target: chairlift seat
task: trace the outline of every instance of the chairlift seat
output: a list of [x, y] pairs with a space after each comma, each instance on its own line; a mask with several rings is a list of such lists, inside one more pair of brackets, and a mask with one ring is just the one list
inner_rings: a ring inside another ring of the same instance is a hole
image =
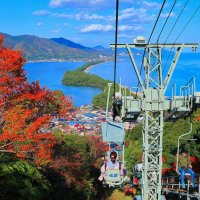
[[122, 117], [123, 122], [136, 122], [140, 113], [141, 112], [127, 112], [123, 118]]
[[102, 122], [101, 124], [102, 132], [103, 142], [111, 142], [122, 143], [124, 141], [125, 133], [124, 129], [124, 125], [123, 123], [119, 123], [108, 121], [110, 122]]
[[121, 185], [123, 182], [123, 178], [120, 174], [120, 173], [119, 169], [107, 169], [105, 173], [105, 175], [104, 179], [107, 185], [108, 184], [110, 186], [114, 186], [112, 187], [119, 185]]

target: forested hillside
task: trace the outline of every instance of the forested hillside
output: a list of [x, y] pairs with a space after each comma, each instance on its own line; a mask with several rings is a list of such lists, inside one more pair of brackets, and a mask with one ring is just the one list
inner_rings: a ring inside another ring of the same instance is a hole
[[[96, 61], [88, 62], [83, 65], [79, 68], [75, 70], [71, 71], [65, 73], [64, 76], [63, 81], [62, 79], [63, 84], [70, 85], [83, 86], [96, 87], [101, 89], [103, 91], [98, 95], [96, 95], [93, 99], [93, 105], [98, 108], [105, 108], [107, 99], [108, 91], [108, 83], [112, 83], [112, 81], [110, 81], [103, 79], [100, 77], [96, 75], [86, 73], [85, 70], [90, 67], [94, 65], [100, 64], [101, 63], [105, 61], [99, 60]], [[113, 94], [114, 90], [113, 85], [111, 88], [110, 95], [110, 99], [112, 99]], [[119, 89], [119, 85], [117, 84], [116, 84], [116, 91], [120, 90]], [[109, 107], [111, 107], [112, 101], [109, 102]], [[129, 92], [128, 89], [127, 92]]]
[[26, 200], [24, 199], [42, 200], [83, 199], [100, 199], [106, 196], [99, 184], [97, 180], [101, 163], [101, 156], [105, 146], [101, 142], [99, 136], [88, 136], [86, 137], [70, 134], [65, 135], [58, 131], [45, 133], [38, 131], [43, 127], [48, 127], [53, 113], [57, 113], [60, 117], [65, 116], [69, 111], [72, 104], [69, 98], [57, 92], [53, 92], [44, 88], [41, 88], [38, 82], [29, 84], [26, 78], [22, 67], [25, 61], [20, 52], [3, 47], [3, 40], [0, 35], [0, 189], [0, 199], [7, 200]]
[[101, 63], [105, 61], [102, 60], [96, 60], [98, 61], [94, 61], [88, 62], [83, 65], [79, 68], [75, 70], [71, 71], [65, 73], [62, 82], [64, 83], [62, 84], [71, 85], [82, 86], [97, 87], [101, 89], [105, 89], [103, 88], [107, 85], [108, 81], [101, 78], [96, 75], [93, 75], [85, 73], [85, 71], [87, 68]]
[[[3, 46], [3, 39], [0, 35], [0, 189], [0, 199], [7, 200], [23, 200], [27, 199], [40, 200], [63, 200], [67, 199], [72, 200], [76, 199], [85, 200], [106, 199], [112, 194], [112, 190], [105, 190], [98, 180], [102, 163], [101, 157], [105, 152], [105, 146], [101, 140], [101, 136], [97, 135], [81, 136], [74, 134], [63, 133], [57, 129], [52, 132], [42, 132], [38, 131], [43, 127], [48, 127], [53, 113], [61, 117], [70, 114], [70, 109], [72, 105], [71, 99], [58, 92], [53, 92], [44, 88], [41, 88], [38, 82], [28, 83], [24, 71], [22, 67], [26, 61], [19, 51], [9, 49]], [[177, 149], [177, 140], [180, 135], [189, 131], [190, 127], [190, 121], [189, 117], [185, 119], [181, 119], [176, 122], [165, 122], [164, 127], [163, 154], [165, 158], [164, 167], [171, 167], [175, 161], [175, 157]], [[125, 157], [127, 170], [130, 170], [135, 163], [141, 162], [142, 152], [142, 129], [140, 123], [133, 129], [128, 131], [126, 135], [125, 146]], [[200, 108], [193, 113], [193, 128], [192, 133], [187, 137], [197, 139], [192, 141], [182, 140], [180, 148], [187, 153], [200, 159]], [[84, 66], [79, 70], [83, 70], [88, 66]]]
[[[78, 44], [72, 42], [63, 38], [62, 42], [57, 38], [50, 39], [37, 37], [37, 36], [30, 35], [26, 35], [14, 36], [7, 34], [3, 34], [4, 36], [4, 45], [11, 48], [12, 49], [18, 49], [22, 50], [23, 56], [29, 61], [36, 61], [40, 60], [53, 61], [59, 60], [57, 61], [66, 61], [79, 60], [86, 61], [99, 59], [103, 54], [105, 56], [109, 54], [103, 52], [94, 50], [86, 47], [84, 48]], [[64, 39], [65, 43], [62, 43]], [[66, 41], [68, 41], [67, 45]]]
[[[177, 146], [178, 138], [181, 135], [190, 131], [190, 117], [185, 118], [187, 119], [179, 119], [178, 121], [174, 122], [166, 122], [164, 123], [163, 146], [163, 155], [165, 159], [164, 158], [163, 168], [171, 168], [172, 166], [176, 161]], [[128, 160], [127, 165], [127, 166], [130, 170], [134, 164], [140, 162], [141, 162], [142, 156], [142, 124], [138, 124], [134, 129], [128, 131], [126, 137], [126, 160]], [[200, 116], [200, 109], [197, 110], [197, 111], [193, 113], [193, 121], [192, 119], [193, 126], [192, 133], [188, 135], [185, 139], [189, 139], [193, 138], [197, 140], [190, 141], [192, 140], [181, 140], [180, 145], [180, 152], [184, 151], [191, 155], [196, 157], [200, 160], [200, 121], [198, 120], [198, 116]], [[200, 166], [199, 164], [199, 168], [200, 170]]]

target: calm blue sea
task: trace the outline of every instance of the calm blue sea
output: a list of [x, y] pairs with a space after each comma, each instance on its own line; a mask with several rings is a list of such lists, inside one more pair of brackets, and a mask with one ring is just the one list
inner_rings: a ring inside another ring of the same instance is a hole
[[[171, 96], [172, 92], [172, 85], [176, 83], [177, 92], [177, 96], [179, 93], [179, 88], [184, 85], [193, 77], [195, 77], [196, 81], [196, 87], [200, 92], [200, 53], [183, 53], [180, 57], [180, 58], [175, 69], [167, 90], [166, 93], [167, 96]], [[121, 78], [122, 85], [125, 85], [129, 87], [136, 87], [138, 83], [136, 76], [129, 57], [126, 56], [118, 58], [117, 67], [116, 79], [117, 83], [119, 83]], [[113, 74], [114, 72], [114, 63], [112, 62], [109, 62], [94, 66], [89, 72], [91, 74], [95, 74], [99, 76], [108, 80], [114, 80]], [[164, 77], [165, 77], [170, 64], [170, 59], [168, 59], [168, 54], [164, 54], [167, 56], [163, 58], [163, 65]], [[135, 57], [136, 63], [139, 69], [141, 65], [142, 55], [136, 55]], [[142, 77], [144, 77], [143, 74]]]
[[[65, 95], [72, 96], [75, 105], [79, 106], [87, 104], [91, 104], [93, 96], [98, 95], [101, 91], [97, 88], [87, 87], [67, 86], [62, 84], [62, 79], [65, 72], [68, 71], [73, 70], [81, 66], [84, 62], [43, 62], [39, 63], [27, 63], [24, 67], [27, 72], [27, 76], [29, 81], [40, 81], [41, 86], [45, 86], [50, 89], [54, 90], [58, 89], [63, 91]], [[200, 53], [185, 53], [182, 54], [176, 67], [167, 91], [166, 94], [167, 96], [171, 96], [171, 92], [172, 84], [176, 83], [177, 87], [178, 88], [186, 84], [192, 77], [196, 77], [196, 88], [200, 91]], [[133, 87], [137, 86], [137, 79], [133, 68], [129, 58], [130, 57], [122, 56], [118, 58], [117, 67], [116, 80], [118, 84], [120, 79], [121, 79], [123, 85], [125, 85], [129, 87]], [[90, 69], [89, 74], [95, 74], [105, 79], [113, 81], [114, 77], [113, 62], [108, 62], [97, 65]], [[139, 69], [142, 58], [142, 55], [134, 56]], [[163, 68], [168, 67], [169, 63], [165, 61], [168, 59], [163, 57]], [[166, 74], [167, 70], [163, 73]], [[177, 95], [179, 90], [177, 89]]]
[[30, 82], [35, 81], [40, 81], [41, 87], [45, 86], [50, 89], [53, 90], [61, 90], [65, 93], [64, 94], [72, 97], [75, 105], [76, 106], [78, 107], [82, 105], [86, 105], [91, 104], [93, 97], [101, 92], [101, 90], [97, 88], [87, 87], [67, 86], [62, 84], [62, 79], [64, 75], [65, 72], [68, 71], [73, 70], [79, 67], [84, 63], [82, 62], [38, 62], [36, 63], [28, 63], [23, 67], [26, 71], [28, 79]]

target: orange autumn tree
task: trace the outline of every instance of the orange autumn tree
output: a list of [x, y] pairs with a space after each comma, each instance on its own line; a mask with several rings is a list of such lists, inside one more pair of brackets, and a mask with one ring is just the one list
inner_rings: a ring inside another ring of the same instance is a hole
[[62, 116], [66, 114], [67, 110], [71, 108], [71, 103], [70, 99], [64, 96], [56, 97], [55, 93], [45, 88], [41, 88], [38, 82], [28, 83], [24, 71], [22, 67], [26, 61], [22, 56], [20, 51], [12, 50], [3, 46], [3, 36], [0, 34], [0, 152], [11, 153], [19, 157], [35, 159], [34, 160], [39, 164], [45, 163], [50, 160], [52, 147], [56, 144], [56, 140], [54, 136], [51, 132], [41, 134], [38, 132], [42, 127], [47, 126], [51, 118], [51, 113], [55, 112]]
[[198, 115], [195, 120], [198, 122], [200, 122], [200, 115]]

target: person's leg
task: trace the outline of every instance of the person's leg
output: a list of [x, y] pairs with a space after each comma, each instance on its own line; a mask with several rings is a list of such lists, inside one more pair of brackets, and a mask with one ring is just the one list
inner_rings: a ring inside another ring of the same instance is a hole
[[185, 170], [181, 168], [179, 170], [181, 177], [181, 184], [182, 188], [185, 188], [184, 177], [185, 179]]
[[194, 171], [192, 169], [188, 168], [187, 170], [186, 168], [186, 173], [190, 174], [191, 175], [192, 183], [192, 187], [194, 187]]

